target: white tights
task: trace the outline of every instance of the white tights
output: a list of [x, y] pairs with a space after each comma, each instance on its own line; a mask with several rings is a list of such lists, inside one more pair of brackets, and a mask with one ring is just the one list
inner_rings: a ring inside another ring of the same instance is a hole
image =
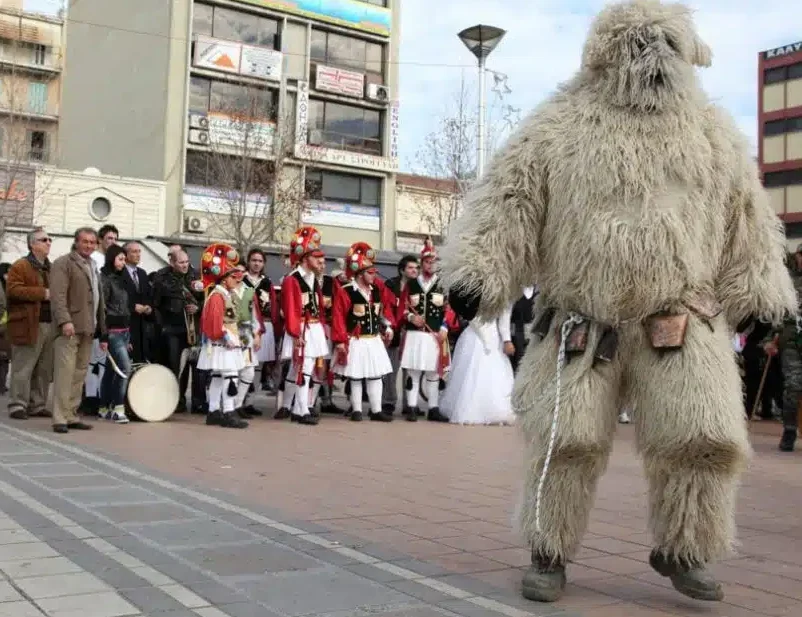
[[[439, 384], [440, 380], [438, 372], [434, 371], [425, 372], [425, 378], [426, 395], [428, 399], [428, 409], [438, 407], [439, 399]], [[421, 380], [424, 375], [423, 371], [407, 369], [407, 374], [411, 380], [412, 390], [407, 390], [406, 397], [408, 408], [417, 408], [418, 404], [419, 392]]]
[[[382, 410], [382, 402], [383, 384], [382, 379], [367, 379], [367, 391], [371, 412], [378, 415]], [[354, 412], [362, 412], [363, 379], [354, 379], [350, 381], [350, 401]]]

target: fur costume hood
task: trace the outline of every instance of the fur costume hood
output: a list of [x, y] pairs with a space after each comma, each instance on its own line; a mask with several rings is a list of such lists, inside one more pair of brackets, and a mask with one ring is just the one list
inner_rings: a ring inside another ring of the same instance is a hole
[[606, 7], [591, 26], [579, 72], [531, 114], [495, 156], [485, 174], [468, 195], [462, 217], [456, 221], [441, 255], [444, 283], [454, 289], [481, 294], [480, 317], [493, 318], [520, 295], [520, 289], [537, 281], [546, 302], [614, 325], [678, 306], [689, 295], [714, 293], [733, 325], [751, 313], [776, 323], [796, 308], [795, 292], [784, 264], [784, 231], [767, 198], [746, 141], [729, 115], [706, 99], [693, 67], [709, 65], [712, 53], [696, 34], [687, 7], [650, 0], [636, 0]]

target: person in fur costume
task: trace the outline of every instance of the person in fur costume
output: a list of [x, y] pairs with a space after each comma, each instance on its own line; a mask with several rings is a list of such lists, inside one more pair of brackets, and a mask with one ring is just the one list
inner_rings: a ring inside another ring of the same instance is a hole
[[711, 65], [711, 51], [695, 32], [690, 10], [679, 4], [637, 0], [608, 6], [595, 19], [585, 44], [580, 70], [528, 118], [500, 151], [466, 200], [464, 215], [455, 223], [442, 254], [442, 275], [453, 307], [467, 317], [496, 318], [532, 280], [539, 284], [537, 330], [543, 339], [528, 348], [517, 377], [513, 401], [528, 447], [520, 525], [532, 548], [532, 565], [523, 578], [523, 596], [536, 601], [556, 601], [565, 589], [567, 564], [578, 548], [587, 525], [598, 479], [607, 465], [621, 401], [635, 405], [636, 438], [648, 482], [649, 519], [654, 545], [649, 564], [683, 594], [702, 600], [721, 600], [724, 591], [705, 566], [727, 554], [733, 544], [736, 483], [750, 455], [739, 377], [731, 344], [734, 326], [750, 314], [776, 324], [797, 310], [794, 288], [784, 264], [784, 232], [769, 203], [747, 145], [732, 119], [705, 96], [693, 68]]

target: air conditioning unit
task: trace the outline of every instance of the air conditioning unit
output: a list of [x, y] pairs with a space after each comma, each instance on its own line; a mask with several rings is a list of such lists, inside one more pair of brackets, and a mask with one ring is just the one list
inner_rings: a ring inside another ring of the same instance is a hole
[[209, 123], [208, 118], [205, 114], [197, 113], [189, 113], [189, 124], [190, 128], [200, 129], [205, 130], [209, 130]]
[[388, 103], [390, 99], [389, 87], [379, 84], [369, 83], [366, 86], [366, 98], [370, 100], [382, 103]]
[[189, 129], [188, 139], [189, 143], [193, 144], [209, 146], [210, 142], [210, 136], [208, 131], [204, 131], [199, 129]]
[[184, 231], [188, 233], [201, 234], [205, 233], [207, 226], [205, 221], [199, 217], [193, 216], [187, 216], [184, 220]]

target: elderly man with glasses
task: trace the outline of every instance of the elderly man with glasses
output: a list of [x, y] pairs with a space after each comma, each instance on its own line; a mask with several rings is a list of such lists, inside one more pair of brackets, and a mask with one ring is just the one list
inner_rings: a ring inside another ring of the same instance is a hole
[[48, 258], [53, 241], [43, 229], [39, 228], [28, 234], [27, 240], [29, 251], [28, 255], [16, 261], [9, 270], [7, 278], [8, 318], [7, 332], [12, 345], [12, 356], [13, 360], [8, 410], [11, 418], [24, 420], [31, 416], [48, 416], [52, 415], [46, 408], [48, 390], [53, 374], [53, 344], [57, 333], [53, 323], [50, 302], [50, 262]]

